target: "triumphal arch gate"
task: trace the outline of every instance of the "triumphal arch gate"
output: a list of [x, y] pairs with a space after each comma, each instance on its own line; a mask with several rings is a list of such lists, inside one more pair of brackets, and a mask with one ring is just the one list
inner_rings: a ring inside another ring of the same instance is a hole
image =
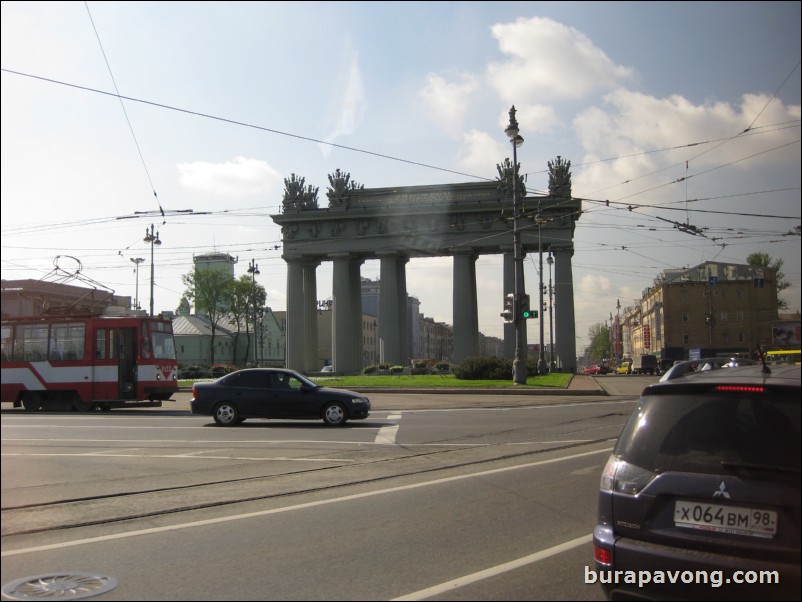
[[[333, 361], [336, 372], [356, 374], [363, 368], [361, 280], [360, 267], [368, 259], [380, 260], [378, 334], [384, 361], [397, 365], [408, 365], [406, 265], [411, 258], [446, 256], [453, 257], [453, 362], [479, 354], [476, 260], [482, 254], [503, 254], [503, 295], [514, 292], [513, 200], [501, 191], [498, 182], [365, 189], [340, 186], [328, 192], [329, 208], [317, 207], [316, 190], [303, 190], [303, 179], [292, 195], [285, 192], [282, 214], [270, 216], [282, 229], [283, 257], [287, 264], [287, 367], [304, 372], [320, 370], [317, 357], [317, 310], [316, 269], [324, 260], [333, 262]], [[551, 253], [554, 259], [555, 277], [554, 295], [555, 345], [560, 370], [575, 371], [576, 349], [572, 265], [574, 225], [581, 212], [581, 200], [553, 196], [527, 196], [519, 201], [518, 227], [524, 253]], [[505, 355], [513, 358], [515, 334], [513, 324], [504, 324]], [[533, 308], [536, 308], [538, 283], [529, 284]], [[504, 295], [498, 301], [499, 314], [504, 306]]]

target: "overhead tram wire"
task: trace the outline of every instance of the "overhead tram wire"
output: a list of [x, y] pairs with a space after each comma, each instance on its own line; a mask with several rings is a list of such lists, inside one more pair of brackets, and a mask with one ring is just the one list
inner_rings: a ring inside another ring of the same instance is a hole
[[166, 224], [166, 218], [153, 183], [132, 125], [123, 102], [123, 98], [120, 94], [111, 68], [93, 19], [86, 0], [84, 3], [94, 32], [109, 73], [127, 123], [142, 164], [163, 219]]
[[164, 104], [108, 92], [85, 86], [78, 85], [8, 69], [3, 67], [0, 71], [64, 86], [130, 101], [164, 109], [249, 128], [323, 145], [408, 164], [485, 181], [493, 181], [494, 179], [471, 174], [375, 152], [339, 144], [310, 137], [291, 133], [221, 117]]
[[[493, 179], [448, 169], [423, 163], [400, 158], [362, 149], [347, 146], [320, 140], [313, 138], [290, 133], [251, 124], [230, 119], [215, 116], [180, 108], [135, 98], [120, 95], [119, 92], [115, 94], [96, 89], [51, 79], [2, 68], [1, 70], [9, 73], [41, 80], [65, 86], [88, 91], [109, 96], [113, 96], [119, 99], [121, 103], [123, 99], [144, 104], [188, 114], [194, 115], [211, 119], [224, 122], [269, 132], [294, 138], [328, 145], [334, 147], [379, 157], [428, 168], [453, 174], [465, 176], [481, 180], [492, 181]], [[708, 173], [724, 166], [720, 166], [694, 175], [702, 175], [702, 173]], [[667, 183], [659, 187], [665, 186], [684, 180], [686, 179], [684, 178]], [[653, 188], [629, 195], [633, 196], [647, 192], [654, 189]], [[693, 143], [684, 146], [693, 146], [703, 143]], [[755, 156], [757, 155], [752, 155], [752, 156], [741, 159], [741, 161]], [[163, 211], [159, 203], [159, 210], [163, 215]], [[645, 151], [644, 154], [657, 151]], [[748, 129], [749, 130], [755, 129], [751, 125]], [[744, 130], [740, 135], [744, 134], [747, 130]], [[734, 138], [735, 137], [725, 139], [725, 141]], [[591, 199], [581, 199], [584, 200], [593, 200]], [[630, 182], [633, 180], [629, 180], [626, 182]], [[154, 195], [156, 195], [155, 190], [154, 191]]]
[[[441, 167], [359, 148], [344, 145], [240, 121], [164, 104], [137, 98], [125, 96], [89, 87], [22, 72], [6, 68], [0, 68], [0, 71], [45, 82], [104, 95], [177, 112], [258, 130], [341, 149], [399, 162], [484, 181], [491, 181], [495, 179]], [[660, 149], [605, 159], [596, 162], [610, 161], [622, 158], [672, 150], [716, 141], [712, 140], [705, 142], [697, 142], [664, 149]], [[575, 164], [576, 168], [595, 162]], [[544, 173], [548, 170], [543, 170], [523, 175], [539, 173]], [[753, 132], [749, 135], [755, 135], [759, 132]]]

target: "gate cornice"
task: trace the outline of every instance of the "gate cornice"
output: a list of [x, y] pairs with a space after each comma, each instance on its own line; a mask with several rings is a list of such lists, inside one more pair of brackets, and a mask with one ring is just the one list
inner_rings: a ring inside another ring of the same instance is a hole
[[[283, 256], [288, 259], [311, 256], [326, 257], [334, 253], [351, 253], [367, 259], [377, 258], [381, 252], [393, 251], [411, 257], [449, 256], [462, 247], [479, 254], [500, 253], [512, 244], [513, 199], [501, 197], [497, 181], [490, 182], [364, 189], [348, 191], [348, 204], [324, 208], [288, 209], [270, 218], [282, 228]], [[524, 249], [532, 248], [531, 235], [540, 236], [544, 248], [553, 242], [572, 241], [575, 223], [581, 212], [581, 201], [577, 199], [529, 196], [521, 200], [522, 219], [518, 222], [524, 230]], [[540, 228], [535, 221], [535, 215], [540, 215]]]

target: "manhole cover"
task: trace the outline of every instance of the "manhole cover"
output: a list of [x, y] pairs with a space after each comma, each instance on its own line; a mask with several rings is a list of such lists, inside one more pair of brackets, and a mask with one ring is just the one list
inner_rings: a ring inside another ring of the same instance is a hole
[[72, 573], [70, 574], [50, 574], [27, 577], [10, 583], [2, 587], [2, 595], [6, 598], [12, 600], [73, 600], [91, 597], [105, 593], [115, 588], [118, 583], [115, 578], [89, 573]]

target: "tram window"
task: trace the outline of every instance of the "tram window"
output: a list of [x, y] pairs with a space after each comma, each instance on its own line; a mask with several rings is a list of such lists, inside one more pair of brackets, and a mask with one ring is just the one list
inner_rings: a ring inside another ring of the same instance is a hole
[[6, 361], [12, 357], [13, 341], [13, 328], [9, 326], [2, 326], [2, 329], [0, 337], [0, 348], [2, 351], [2, 360]]
[[142, 321], [141, 326], [141, 357], [144, 359], [150, 359], [150, 343], [148, 335], [147, 323], [144, 321]]
[[21, 359], [27, 361], [40, 361], [45, 360], [47, 356], [48, 338], [48, 327], [39, 325], [24, 325], [19, 328], [19, 342], [23, 344], [17, 348], [17, 359]]
[[107, 331], [103, 329], [97, 329], [96, 334], [95, 349], [96, 359], [101, 359], [101, 360], [106, 358], [106, 343]]
[[119, 344], [118, 339], [118, 330], [108, 330], [109, 348], [108, 346], [109, 354], [109, 359], [118, 359], [120, 349], [118, 348]]
[[175, 350], [174, 341], [172, 333], [160, 332], [153, 332], [154, 346], [154, 357], [158, 359], [175, 359]]
[[81, 323], [65, 323], [61, 324], [53, 324], [51, 333], [50, 350], [51, 359], [79, 360], [84, 358], [85, 338], [85, 325]]

